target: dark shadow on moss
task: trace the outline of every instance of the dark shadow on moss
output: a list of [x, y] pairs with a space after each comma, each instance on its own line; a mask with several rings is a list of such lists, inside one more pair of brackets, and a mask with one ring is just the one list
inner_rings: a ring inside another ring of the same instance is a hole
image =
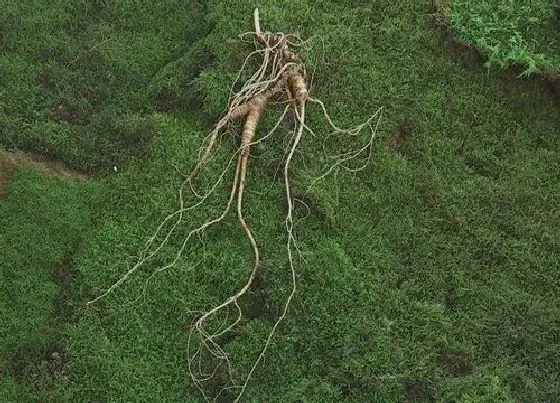
[[469, 358], [466, 353], [456, 350], [448, 349], [443, 351], [437, 356], [437, 360], [444, 374], [448, 377], [462, 377], [471, 374], [474, 368], [473, 364]]
[[38, 344], [25, 344], [15, 351], [6, 353], [3, 358], [6, 364], [5, 370], [15, 379], [19, 382], [23, 382], [28, 383], [40, 388], [49, 389], [55, 385], [57, 378], [64, 373], [67, 361], [67, 354], [63, 346], [53, 341], [49, 344], [36, 343]]
[[249, 319], [257, 319], [262, 318], [268, 315], [269, 308], [268, 305], [268, 284], [266, 278], [266, 272], [265, 263], [261, 263], [254, 280], [247, 295], [247, 310], [246, 314]]
[[390, 137], [386, 140], [386, 146], [389, 151], [410, 160], [414, 161], [419, 159], [418, 153], [412, 146], [411, 142], [414, 136], [414, 129], [411, 123], [403, 123], [392, 128]]
[[196, 84], [196, 80], [201, 71], [211, 65], [212, 61], [212, 57], [206, 46], [205, 42], [201, 40], [192, 45], [186, 53], [179, 58], [168, 63], [156, 74], [148, 85], [147, 92], [149, 98], [157, 111], [168, 112], [173, 112], [189, 110], [200, 106], [201, 99], [201, 95], [198, 91]]
[[14, 160], [9, 157], [10, 156], [5, 155], [0, 152], [0, 202], [4, 198], [13, 179], [16, 165]]
[[405, 382], [404, 389], [404, 398], [405, 402], [410, 403], [430, 403], [435, 401], [435, 391], [433, 383], [431, 381], [424, 379], [411, 379]]
[[55, 266], [53, 273], [53, 281], [58, 287], [58, 293], [54, 296], [52, 316], [56, 322], [70, 323], [74, 323], [78, 320], [87, 296], [85, 291], [82, 277], [76, 266], [75, 257], [79, 249], [79, 245], [77, 244], [66, 251], [60, 263]]

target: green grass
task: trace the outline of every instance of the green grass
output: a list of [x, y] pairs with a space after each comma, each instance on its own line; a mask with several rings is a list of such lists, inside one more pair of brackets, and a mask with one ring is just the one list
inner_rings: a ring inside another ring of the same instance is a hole
[[[85, 289], [80, 273], [76, 270], [74, 258], [79, 252], [90, 220], [88, 204], [93, 198], [95, 185], [73, 185], [59, 179], [47, 179], [38, 174], [24, 169], [19, 169], [11, 185], [9, 195], [0, 204], [0, 247], [2, 251], [2, 262], [0, 269], [2, 297], [0, 301], [0, 311], [3, 319], [0, 328], [0, 375], [0, 399], [4, 401], [30, 401], [34, 395], [30, 390], [43, 390], [44, 396], [49, 396], [49, 389], [53, 386], [66, 358], [66, 337], [69, 327], [78, 320], [77, 313], [81, 308]], [[53, 353], [58, 354], [61, 359], [53, 359]]]
[[560, 26], [560, 3], [555, 0], [534, 0], [526, 2], [521, 2], [512, 0], [498, 1], [485, 1], [451, 0], [446, 2], [450, 7], [449, 23], [460, 40], [472, 44], [481, 50], [488, 58], [486, 62], [487, 67], [497, 66], [501, 68], [505, 68], [515, 65], [521, 65], [524, 69], [522, 75], [529, 75], [539, 72], [560, 72], [560, 35], [558, 34]]
[[[335, 1], [322, 4], [303, 0], [261, 6], [264, 27], [273, 31], [298, 32], [314, 46], [302, 54], [315, 69], [313, 95], [324, 100], [337, 123], [346, 126], [363, 121], [380, 106], [386, 107], [370, 166], [356, 175], [341, 171], [316, 184], [308, 196], [303, 194], [312, 179], [326, 167], [326, 155], [357, 148], [362, 139], [336, 138], [320, 147], [327, 130], [318, 110], [310, 106], [309, 119], [319, 138], [305, 137], [292, 169], [294, 191], [311, 209], [297, 203], [296, 230], [301, 256], [296, 262], [299, 293], [247, 392], [245, 401], [296, 402], [442, 401], [451, 402], [554, 401], [560, 392], [559, 330], [560, 188], [560, 107], [541, 84], [467, 63], [435, 25], [427, 3], [415, 1]], [[177, 207], [177, 187], [194, 162], [201, 142], [222, 111], [231, 80], [252, 46], [236, 39], [252, 25], [252, 3], [218, 0], [201, 7], [180, 7], [170, 0], [152, 10], [126, 1], [99, 11], [89, 2], [59, 2], [58, 6], [6, 4], [21, 22], [3, 30], [2, 47], [11, 54], [1, 66], [6, 85], [1, 88], [2, 143], [21, 146], [50, 144], [53, 154], [72, 164], [88, 158], [87, 168], [116, 164], [90, 147], [77, 147], [80, 130], [92, 130], [110, 150], [120, 150], [120, 137], [102, 137], [114, 131], [102, 113], [116, 111], [115, 122], [153, 125], [154, 139], [141, 149], [123, 153], [118, 173], [96, 177], [86, 184], [70, 184], [20, 169], [0, 207], [0, 273], [2, 318], [0, 401], [202, 401], [187, 374], [186, 345], [194, 313], [223, 300], [243, 283], [251, 264], [250, 249], [233, 215], [192, 244], [177, 267], [154, 278], [137, 304], [123, 306], [138, 297], [150, 273], [172, 258], [186, 232], [220, 210], [227, 196], [227, 182], [199, 211], [195, 211], [155, 261], [132, 276], [120, 289], [87, 311], [84, 304], [119, 278], [162, 218]], [[275, 136], [254, 150], [249, 172], [245, 214], [262, 248], [267, 308], [261, 317], [245, 320], [227, 345], [238, 379], [247, 372], [290, 291], [283, 220], [286, 209], [281, 178], [274, 178], [291, 125], [288, 121]], [[81, 61], [81, 70], [54, 79], [68, 94], [88, 88], [108, 92], [83, 108], [84, 120], [65, 124], [52, 117], [52, 93], [44, 95], [33, 77], [48, 64], [33, 47], [61, 48], [69, 61], [104, 38], [111, 40]], [[233, 151], [233, 140], [225, 138], [215, 164], [201, 174], [200, 184], [208, 183]], [[75, 40], [46, 41], [46, 34], [57, 35], [61, 23]], [[259, 131], [263, 134], [281, 111], [270, 107]], [[241, 302], [246, 312], [263, 301], [253, 295]], [[113, 84], [92, 84], [109, 70], [116, 78]], [[63, 352], [62, 363], [50, 358], [54, 350]], [[212, 387], [219, 391], [223, 381], [219, 375]], [[31, 124], [27, 131], [16, 130], [22, 123]], [[67, 274], [62, 282], [52, 273]]]
[[[186, 99], [185, 90], [178, 90], [179, 94], [166, 94], [157, 72], [184, 54], [189, 55], [191, 45], [208, 29], [202, 24], [204, 7], [194, 0], [187, 6], [181, 6], [177, 1], [143, 2], [127, 1], [103, 4], [92, 0], [44, 2], [38, 0], [26, 2], [8, 0], [3, 2], [0, 20], [0, 78], [3, 84], [0, 90], [0, 139], [5, 146], [29, 149], [51, 155], [85, 172], [106, 172], [126, 161], [129, 156], [141, 154], [155, 137], [155, 128], [151, 119], [151, 112], [169, 102], [181, 103]], [[197, 66], [189, 65], [190, 69], [196, 72]]]

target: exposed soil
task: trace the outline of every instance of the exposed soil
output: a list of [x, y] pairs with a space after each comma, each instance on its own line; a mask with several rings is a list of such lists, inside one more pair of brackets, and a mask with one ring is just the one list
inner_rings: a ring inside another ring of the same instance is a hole
[[60, 376], [65, 369], [67, 361], [66, 351], [58, 346], [52, 346], [48, 347], [44, 346], [27, 345], [14, 352], [9, 353], [5, 356], [10, 374], [20, 382], [27, 382], [34, 383], [42, 387], [49, 388], [53, 386], [56, 378]]
[[268, 304], [267, 300], [268, 292], [268, 285], [265, 276], [265, 268], [260, 267], [251, 286], [248, 296], [247, 317], [251, 319], [257, 319], [266, 315], [268, 311]]
[[411, 147], [410, 142], [413, 137], [413, 129], [412, 125], [408, 124], [402, 124], [393, 128], [390, 137], [387, 139], [386, 144], [388, 150], [393, 153], [403, 156], [403, 157], [413, 159], [416, 155], [415, 150]]
[[0, 150], [0, 200], [1, 200], [13, 178], [14, 171], [17, 166], [25, 166], [38, 171], [47, 176], [53, 176], [76, 182], [81, 182], [90, 179], [87, 175], [76, 171], [69, 168], [62, 163], [58, 161], [51, 160], [43, 156], [15, 151], [17, 152], [8, 152]]
[[435, 402], [434, 389], [432, 382], [428, 380], [424, 379], [412, 379], [405, 382], [404, 393], [404, 398], [407, 403], [418, 402]]
[[4, 198], [7, 192], [9, 186], [12, 182], [15, 170], [16, 164], [14, 159], [8, 155], [0, 154], [0, 201]]
[[448, 349], [450, 350], [444, 350], [438, 355], [437, 360], [445, 375], [449, 377], [459, 377], [468, 375], [472, 372], [474, 367], [471, 361], [465, 353], [460, 351], [454, 350]]

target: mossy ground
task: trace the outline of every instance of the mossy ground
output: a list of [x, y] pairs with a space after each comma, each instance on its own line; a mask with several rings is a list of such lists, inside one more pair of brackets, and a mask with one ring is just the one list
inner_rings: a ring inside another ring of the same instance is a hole
[[445, 18], [455, 32], [459, 39], [475, 46], [487, 55], [486, 67], [498, 66], [504, 68], [517, 65], [522, 67], [522, 75], [530, 75], [537, 73], [542, 73], [558, 75], [560, 71], [560, 60], [559, 56], [560, 44], [560, 3], [556, 0], [533, 0], [529, 2], [519, 2], [514, 0], [488, 1], [449, 0], [443, 2], [439, 1], [439, 5], [447, 9]]
[[[313, 95], [323, 100], [341, 127], [359, 123], [380, 106], [386, 107], [370, 165], [358, 174], [337, 172], [304, 194], [309, 182], [326, 167], [326, 156], [357, 147], [354, 138], [333, 139], [324, 152], [319, 140], [307, 135], [292, 169], [295, 195], [308, 205], [298, 204], [296, 233], [302, 258], [297, 260], [298, 294], [248, 392], [246, 401], [366, 401], [554, 401], [560, 392], [559, 328], [560, 236], [560, 107], [542, 82], [517, 79], [514, 74], [486, 69], [481, 61], [461, 51], [438, 28], [427, 1], [317, 1], [299, 0], [261, 7], [264, 27], [312, 39], [313, 48], [304, 54], [315, 69]], [[161, 219], [177, 207], [177, 187], [194, 162], [201, 141], [223, 109], [229, 86], [251, 45], [236, 40], [238, 34], [251, 29], [253, 3], [241, 1], [181, 2], [119, 2], [112, 6], [97, 6], [95, 1], [58, 1], [53, 3], [4, 1], [1, 29], [0, 139], [4, 145], [44, 152], [97, 176], [85, 183], [71, 183], [17, 167], [0, 205], [0, 317], [0, 401], [201, 401], [187, 374], [186, 350], [189, 327], [197, 311], [221, 301], [242, 284], [250, 269], [251, 253], [233, 216], [192, 244], [177, 267], [154, 278], [137, 304], [122, 306], [140, 295], [149, 273], [174, 256], [183, 234], [225, 205], [227, 184], [198, 211], [193, 213], [157, 259], [106, 299], [86, 311], [84, 304], [120, 277]], [[264, 263], [259, 285], [242, 304], [249, 318], [227, 342], [239, 379], [246, 373], [278, 315], [290, 283], [285, 251], [283, 183], [276, 173], [291, 126], [289, 121], [275, 137], [255, 149], [249, 172], [245, 214], [262, 248]], [[216, 164], [201, 174], [201, 185], [215, 177], [233, 150], [234, 139], [223, 141]], [[321, 139], [327, 134], [320, 112], [310, 107], [309, 121]], [[270, 107], [259, 133], [265, 133], [280, 112]], [[213, 386], [219, 391], [223, 381], [218, 375]]]

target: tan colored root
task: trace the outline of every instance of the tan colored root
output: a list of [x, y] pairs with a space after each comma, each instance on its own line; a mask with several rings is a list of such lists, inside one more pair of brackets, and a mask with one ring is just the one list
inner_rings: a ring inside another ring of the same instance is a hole
[[[202, 355], [200, 350], [202, 346], [218, 360], [226, 361], [228, 368], [230, 367], [228, 355], [215, 341], [215, 339], [232, 330], [241, 320], [241, 310], [238, 301], [250, 288], [256, 276], [260, 261], [257, 243], [244, 218], [242, 209], [250, 147], [256, 132], [259, 120], [264, 110], [267, 98], [264, 94], [255, 98], [252, 103], [252, 107], [247, 116], [242, 136], [238, 165], [237, 211], [239, 223], [253, 250], [254, 262], [252, 271], [244, 286], [235, 294], [222, 303], [202, 315], [192, 327], [189, 337], [189, 354], [190, 352], [190, 341], [194, 333], [198, 333], [201, 337], [200, 346], [189, 359], [189, 369], [193, 383], [204, 393], [201, 383], [209, 378], [198, 378], [192, 370], [191, 364], [194, 357]], [[211, 334], [206, 331], [205, 326], [206, 322], [217, 314], [220, 310], [227, 309], [233, 304], [238, 312], [235, 321], [225, 328]], [[231, 380], [231, 371], [229, 371]]]
[[288, 207], [287, 215], [285, 221], [287, 236], [287, 247], [288, 261], [291, 273], [292, 285], [291, 291], [284, 304], [282, 313], [276, 321], [268, 335], [265, 343], [258, 357], [254, 363], [245, 379], [241, 389], [234, 402], [238, 402], [241, 398], [246, 389], [251, 378], [258, 365], [264, 357], [274, 335], [278, 327], [285, 318], [289, 307], [292, 300], [295, 295], [297, 286], [296, 279], [296, 274], [293, 259], [292, 246], [296, 241], [293, 235], [293, 203], [290, 186], [289, 175], [290, 164], [300, 142], [303, 132], [305, 121], [305, 99], [300, 104], [300, 110], [298, 118], [300, 124], [288, 155], [286, 159], [284, 167], [285, 191]]
[[[303, 75], [298, 71], [294, 71], [289, 74], [287, 79], [290, 90], [293, 97], [295, 99], [303, 105], [307, 101], [308, 93], [306, 84]], [[303, 121], [299, 121], [303, 128], [304, 123]]]
[[[195, 376], [192, 366], [193, 360], [197, 357], [201, 357], [203, 348], [221, 362], [225, 361], [230, 375], [230, 380], [233, 384], [228, 355], [216, 342], [216, 338], [232, 330], [241, 321], [241, 311], [237, 301], [249, 290], [257, 273], [260, 260], [258, 246], [243, 216], [242, 209], [242, 201], [244, 192], [249, 153], [249, 146], [254, 136], [259, 119], [268, 99], [287, 85], [293, 98], [300, 101], [301, 109], [300, 115], [301, 123], [295, 137], [291, 151], [287, 157], [285, 170], [286, 174], [303, 132], [305, 108], [305, 103], [307, 96], [307, 90], [303, 76], [293, 65], [289, 64], [279, 69], [276, 78], [277, 82], [274, 88], [256, 96], [250, 101], [246, 103], [247, 107], [243, 111], [248, 110], [242, 137], [238, 166], [239, 171], [238, 208], [238, 218], [241, 227], [249, 241], [253, 250], [254, 258], [253, 269], [249, 277], [241, 289], [222, 303], [202, 315], [193, 326], [189, 338], [189, 355], [192, 337], [194, 333], [198, 334], [201, 340], [199, 346], [189, 358], [189, 370], [193, 381], [205, 396], [202, 383], [213, 376]], [[293, 281], [293, 289], [285, 305], [284, 311], [275, 324], [267, 339], [263, 349], [248, 374], [235, 401], [239, 401], [245, 390], [255, 370], [265, 354], [278, 326], [286, 316], [288, 307], [295, 292], [295, 274], [291, 246], [294, 241], [292, 216], [293, 204], [289, 188], [289, 179], [286, 179], [286, 187], [289, 200], [288, 216], [286, 225], [288, 232], [288, 252]], [[224, 329], [220, 327], [219, 331], [212, 333], [206, 332], [206, 322], [217, 315], [219, 311], [229, 308], [235, 306], [237, 313], [236, 319]], [[268, 48], [272, 40], [272, 49], [280, 43], [282, 37], [271, 37], [262, 33], [258, 21], [258, 10], [255, 10], [255, 34], [258, 41], [262, 43]], [[287, 57], [291, 60], [296, 59], [287, 53], [287, 47], [283, 45], [281, 49], [281, 58]], [[227, 389], [236, 387], [230, 386], [223, 389], [220, 393]], [[213, 374], [217, 370], [218, 364], [214, 369]]]
[[266, 45], [266, 40], [260, 26], [260, 22], [259, 9], [255, 7], [254, 14], [254, 24], [255, 30], [254, 34], [257, 40], [262, 44]]
[[[282, 78], [289, 66], [282, 66], [278, 68], [278, 56], [274, 60], [277, 66], [272, 66], [271, 73], [265, 78], [266, 71], [270, 69], [270, 56], [266, 54], [265, 59], [255, 75], [245, 83], [243, 87], [230, 101], [227, 113], [221, 118], [213, 130], [204, 140], [205, 145], [201, 149], [201, 153], [195, 166], [181, 186], [179, 191], [180, 205], [178, 210], [168, 215], [160, 224], [154, 233], [146, 243], [135, 264], [120, 278], [103, 293], [86, 304], [91, 305], [115, 291], [119, 287], [144, 264], [151, 259], [162, 249], [183, 220], [183, 214], [202, 205], [221, 183], [228, 169], [224, 170], [215, 184], [205, 194], [200, 194], [194, 187], [194, 180], [200, 170], [207, 162], [214, 148], [219, 135], [231, 121], [248, 116], [250, 112], [258, 109], [262, 112], [268, 99], [274, 96], [283, 90], [285, 86], [285, 82]], [[185, 208], [183, 195], [186, 184], [190, 187], [192, 193], [200, 199], [197, 203]], [[163, 229], [172, 219], [176, 218], [160, 243], [157, 247], [152, 248], [153, 243]], [[173, 260], [171, 265], [166, 265], [165, 268], [170, 268], [174, 266], [184, 250], [183, 246], [177, 257]], [[209, 226], [203, 225], [198, 233]], [[273, 51], [268, 49], [267, 54]], [[271, 83], [276, 84], [270, 88]], [[188, 240], [193, 235], [189, 234]], [[254, 113], [252, 118], [247, 121], [254, 119]]]
[[[250, 58], [257, 56], [262, 57], [262, 63], [236, 94], [230, 89], [231, 96], [224, 114], [202, 144], [197, 161], [193, 169], [183, 182], [179, 191], [179, 209], [167, 216], [148, 240], [132, 268], [103, 293], [87, 304], [92, 304], [113, 292], [163, 248], [182, 223], [186, 213], [202, 205], [217, 190], [237, 156], [235, 174], [227, 202], [221, 213], [188, 233], [174, 257], [169, 263], [153, 271], [144, 284], [142, 292], [133, 303], [144, 297], [149, 282], [157, 275], [176, 266], [190, 240], [208, 228], [224, 220], [236, 200], [238, 222], [251, 247], [253, 255], [252, 268], [241, 288], [219, 304], [200, 314], [190, 329], [187, 346], [189, 375], [205, 399], [209, 400], [203, 385], [215, 376], [220, 367], [224, 367], [229, 377], [228, 384], [221, 389], [216, 399], [224, 392], [233, 389], [238, 390], [235, 402], [240, 401], [259, 364], [263, 361], [280, 324], [284, 321], [296, 292], [296, 271], [294, 261], [294, 251], [300, 253], [294, 233], [294, 200], [291, 193], [290, 176], [291, 165], [305, 131], [315, 137], [312, 129], [306, 125], [306, 103], [319, 104], [328, 123], [335, 133], [343, 133], [356, 136], [366, 127], [370, 127], [372, 133], [367, 144], [357, 151], [339, 155], [331, 167], [310, 185], [322, 179], [338, 167], [354, 172], [363, 169], [370, 161], [373, 141], [379, 120], [373, 129], [372, 120], [380, 114], [380, 110], [363, 124], [350, 129], [342, 129], [335, 125], [322, 102], [309, 96], [305, 67], [299, 62], [296, 54], [289, 47], [304, 44], [299, 38], [281, 33], [271, 34], [261, 30], [257, 8], [254, 14], [255, 31], [250, 33], [256, 41], [257, 47], [245, 60], [231, 88], [237, 83]], [[291, 278], [291, 290], [284, 303], [283, 310], [265, 339], [264, 344], [242, 383], [235, 382], [229, 355], [220, 344], [219, 338], [230, 332], [241, 323], [243, 314], [239, 304], [240, 298], [247, 294], [256, 278], [260, 261], [260, 252], [255, 238], [244, 217], [243, 204], [251, 146], [263, 141], [274, 133], [284, 119], [289, 108], [293, 108], [296, 116], [295, 127], [287, 149], [283, 168], [287, 210], [285, 225], [287, 236], [286, 248]], [[207, 191], [199, 193], [194, 186], [194, 180], [211, 158], [222, 133], [226, 132], [231, 121], [245, 119], [240, 146], [216, 181]], [[282, 93], [281, 102], [288, 103], [283, 113], [269, 133], [255, 141], [258, 124], [267, 105], [272, 99]], [[185, 208], [184, 194], [187, 185], [199, 200]], [[346, 164], [367, 152], [367, 160], [362, 166], [352, 167]], [[208, 371], [203, 362], [208, 355], [216, 364]]]
[[[202, 338], [201, 342], [216, 359], [225, 360], [229, 368], [229, 359], [227, 353], [214, 342], [216, 338], [233, 329], [241, 320], [241, 312], [238, 305], [238, 301], [250, 288], [257, 273], [259, 262], [259, 252], [256, 242], [243, 217], [241, 207], [245, 181], [246, 168], [248, 160], [248, 149], [246, 145], [252, 139], [262, 110], [258, 107], [248, 115], [243, 134], [239, 164], [240, 164], [240, 179], [238, 195], [238, 217], [242, 228], [250, 242], [254, 253], [254, 265], [251, 274], [243, 287], [234, 295], [221, 304], [213, 308], [202, 316], [195, 324], [189, 338], [189, 345], [193, 331], [199, 333]], [[292, 72], [287, 78], [289, 88], [292, 95], [298, 102], [301, 110], [297, 113], [299, 124], [290, 151], [286, 159], [284, 170], [286, 195], [288, 203], [288, 211], [286, 219], [286, 228], [288, 235], [287, 246], [288, 258], [292, 279], [292, 290], [285, 303], [283, 311], [271, 330], [259, 355], [249, 371], [234, 402], [239, 402], [254, 372], [263, 358], [280, 323], [285, 319], [290, 304], [296, 292], [296, 278], [293, 260], [292, 245], [296, 242], [293, 233], [293, 201], [291, 195], [289, 177], [289, 169], [291, 161], [296, 151], [304, 131], [305, 123], [305, 104], [307, 96], [307, 90], [303, 76], [297, 72]], [[238, 315], [235, 321], [225, 329], [217, 333], [209, 334], [204, 330], [204, 321], [216, 315], [218, 311], [228, 307], [233, 304], [238, 308]], [[201, 379], [196, 377], [191, 371], [191, 377], [197, 386], [202, 391]], [[201, 355], [199, 348], [193, 355]]]
[[[189, 175], [187, 181], [193, 193], [198, 196], [201, 197], [195, 189], [193, 183], [200, 170], [206, 163], [215, 145], [219, 135], [224, 128], [232, 121], [247, 116], [251, 110], [255, 108], [255, 103], [262, 101], [261, 96], [267, 100], [283, 90], [285, 83], [284, 77], [288, 69], [293, 67], [293, 63], [285, 63], [280, 51], [284, 46], [282, 42], [277, 43], [270, 45], [268, 39], [265, 40], [266, 46], [262, 53], [263, 59], [262, 64], [253, 75], [243, 86], [237, 93], [233, 95], [229, 102], [228, 110], [205, 140], [206, 145], [202, 148], [203, 152], [199, 156], [197, 163]], [[239, 77], [251, 55], [262, 52], [257, 51], [247, 57], [243, 65], [238, 74]], [[260, 27], [256, 27], [256, 36], [260, 31]], [[258, 19], [258, 10], [255, 15]]]

